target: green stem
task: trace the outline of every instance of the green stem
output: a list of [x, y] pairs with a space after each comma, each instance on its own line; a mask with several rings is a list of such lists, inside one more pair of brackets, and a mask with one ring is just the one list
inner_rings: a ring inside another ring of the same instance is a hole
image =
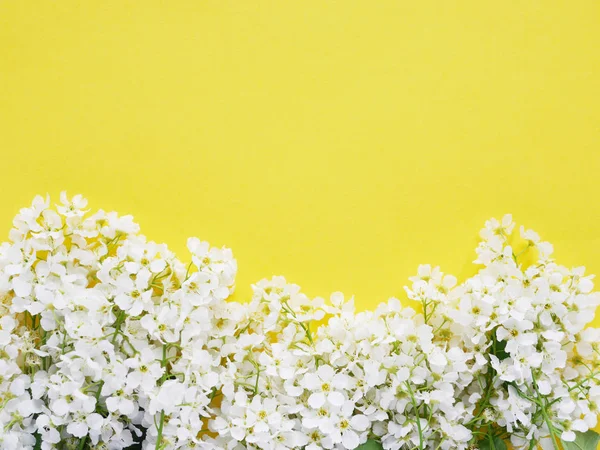
[[87, 441], [88, 435], [85, 435], [80, 441], [78, 446], [78, 450], [83, 450], [85, 445]]
[[158, 428], [157, 427], [158, 432], [155, 450], [160, 450], [162, 445], [162, 437], [164, 422], [164, 416], [165, 414], [163, 409], [161, 412], [160, 420], [160, 424]]
[[125, 312], [121, 310], [120, 310], [117, 316], [114, 326], [115, 330], [111, 342], [114, 345], [119, 334], [121, 325], [125, 318]]
[[[164, 419], [165, 413], [162, 409], [160, 417], [160, 423], [157, 427], [157, 439], [156, 443], [155, 450], [160, 450], [162, 447], [162, 436], [164, 424]], [[163, 344], [162, 350], [162, 354], [161, 367], [165, 368], [167, 364], [167, 345]], [[168, 371], [165, 369], [165, 373], [161, 379], [162, 382], [168, 375]], [[155, 425], [156, 427], [156, 422]]]
[[423, 450], [423, 440], [424, 442], [420, 421], [420, 417], [413, 392], [408, 381], [405, 382], [411, 398], [411, 402], [416, 415], [416, 422], [419, 435], [419, 450]]
[[544, 421], [549, 429], [550, 435], [552, 439], [553, 446], [555, 450], [561, 450], [557, 440], [555, 433], [554, 427], [548, 414], [546, 410], [546, 405], [543, 397], [539, 392], [535, 375], [532, 372], [533, 383], [533, 387], [535, 391], [536, 395], [539, 400], [538, 403], [541, 409], [541, 411]]

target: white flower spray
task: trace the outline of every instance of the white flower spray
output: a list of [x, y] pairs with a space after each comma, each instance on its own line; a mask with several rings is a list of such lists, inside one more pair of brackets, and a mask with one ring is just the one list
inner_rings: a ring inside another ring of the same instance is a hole
[[184, 265], [166, 246], [147, 241], [131, 217], [100, 211], [90, 216], [84, 198], [62, 195], [61, 204], [52, 210], [49, 199], [38, 197], [16, 216], [9, 242], [0, 245], [0, 449], [240, 449], [354, 449], [364, 445], [388, 449], [431, 449], [504, 448], [507, 441], [516, 449], [559, 448], [580, 439], [596, 439], [588, 430], [596, 426], [600, 396], [600, 329], [588, 328], [600, 299], [583, 268], [567, 269], [551, 260], [552, 246], [528, 229], [515, 234], [511, 216], [485, 223], [475, 261], [484, 268], [462, 283], [430, 266], [421, 266], [406, 292], [419, 305], [418, 312], [393, 298], [373, 311], [355, 312], [352, 300], [336, 292], [329, 301], [309, 298], [280, 276], [256, 283], [250, 304], [226, 301], [233, 291], [237, 266], [230, 250], [213, 248], [193, 237], [188, 242], [192, 263]]

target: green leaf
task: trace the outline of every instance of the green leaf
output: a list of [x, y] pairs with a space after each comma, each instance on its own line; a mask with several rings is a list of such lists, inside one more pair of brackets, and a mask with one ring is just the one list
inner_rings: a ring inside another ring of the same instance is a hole
[[590, 430], [584, 433], [576, 432], [576, 437], [575, 441], [571, 442], [562, 441], [563, 449], [566, 450], [597, 450], [598, 444], [600, 440], [600, 435], [592, 430]]
[[489, 436], [478, 442], [479, 450], [507, 450], [507, 447], [503, 440], [498, 437], [493, 437], [492, 442], [491, 442]]
[[505, 350], [507, 343], [507, 341], [496, 341], [494, 346], [490, 349], [490, 353], [493, 354], [501, 361], [509, 357], [509, 353]]
[[382, 444], [374, 440], [370, 439], [367, 442], [359, 446], [356, 450], [382, 450], [383, 448]]
[[40, 434], [36, 432], [35, 434], [34, 432], [34, 436], [36, 440], [36, 441], [34, 445], [34, 450], [41, 450], [42, 438]]

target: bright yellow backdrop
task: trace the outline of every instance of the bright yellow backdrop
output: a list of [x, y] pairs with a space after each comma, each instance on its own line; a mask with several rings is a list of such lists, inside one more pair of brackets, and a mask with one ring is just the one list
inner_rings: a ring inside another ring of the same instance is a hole
[[0, 3], [0, 146], [2, 166], [0, 212], [0, 231], [5, 237], [13, 215], [37, 193], [84, 193], [93, 207], [135, 214], [145, 233], [183, 253], [186, 237], [194, 234], [215, 244], [232, 246], [239, 262], [238, 298], [248, 298], [252, 281], [281, 273], [313, 295], [326, 295], [337, 289], [356, 296], [359, 308], [371, 307], [393, 295], [402, 295], [402, 287], [419, 263], [430, 262], [463, 277], [471, 272], [477, 233], [486, 218], [508, 212], [555, 244], [557, 259], [568, 265], [585, 265], [600, 274], [599, 188], [600, 152], [600, 4], [597, 0], [563, 1], [351, 1], [315, 0], [27, 1], [5, 0]]

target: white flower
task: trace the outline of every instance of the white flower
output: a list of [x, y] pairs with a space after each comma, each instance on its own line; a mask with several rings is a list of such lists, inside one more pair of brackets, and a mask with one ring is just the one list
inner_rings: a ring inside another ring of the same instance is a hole
[[135, 404], [131, 397], [131, 391], [123, 389], [119, 389], [112, 395], [106, 399], [106, 405], [109, 412], [113, 413], [117, 412], [125, 416], [130, 416], [134, 413], [135, 409]]
[[60, 441], [60, 434], [56, 427], [58, 424], [53, 423], [53, 419], [49, 416], [45, 414], [42, 414], [37, 417], [36, 421], [36, 425], [37, 429], [41, 436], [42, 441], [47, 444], [58, 444]]
[[127, 386], [132, 390], [139, 387], [145, 392], [150, 392], [155, 386], [160, 377], [164, 374], [165, 370], [161, 365], [159, 353], [150, 348], [143, 348], [141, 353], [125, 361], [125, 365], [133, 370], [127, 374]]
[[522, 225], [520, 228], [520, 233], [521, 237], [527, 241], [529, 246], [533, 246], [537, 248], [540, 254], [540, 260], [545, 261], [548, 259], [553, 252], [553, 246], [548, 242], [542, 242], [539, 235], [535, 231], [531, 230], [526, 230]]
[[348, 417], [341, 416], [336, 418], [337, 420], [331, 422], [331, 428], [326, 428], [325, 432], [329, 434], [332, 441], [337, 444], [341, 443], [345, 449], [353, 449], [366, 441], [366, 432], [372, 424], [366, 415], [359, 414]]
[[502, 341], [507, 340], [506, 351], [513, 353], [523, 346], [531, 346], [536, 344], [538, 339], [536, 334], [530, 331], [533, 329], [533, 323], [528, 320], [518, 320], [512, 318], [508, 319], [498, 328], [497, 333], [498, 340]]
[[0, 318], [0, 347], [6, 346], [11, 342], [12, 338], [12, 333], [17, 324], [16, 320], [10, 316], [5, 316]]
[[435, 266], [421, 265], [406, 292], [415, 309], [394, 298], [371, 311], [356, 312], [353, 300], [336, 291], [327, 302], [319, 297], [312, 299], [280, 276], [256, 282], [250, 303], [230, 302], [238, 266], [229, 248], [216, 249], [195, 238], [187, 240], [193, 263], [182, 263], [166, 246], [147, 241], [131, 217], [101, 211], [89, 216], [86, 199], [61, 195], [61, 204], [51, 209], [49, 199], [37, 198], [15, 218], [9, 241], [0, 245], [0, 446], [7, 450], [62, 448], [83, 445], [114, 450], [125, 449], [139, 439], [143, 448], [226, 450], [353, 449], [370, 439], [380, 440], [386, 450], [407, 448], [466, 449], [483, 445], [480, 431], [490, 429], [509, 438], [515, 449], [552, 445], [552, 440], [574, 441], [579, 434], [596, 426], [600, 392], [597, 369], [600, 364], [600, 330], [588, 327], [600, 299], [583, 267], [568, 269], [549, 259], [552, 247], [534, 232], [520, 229], [527, 248], [537, 247], [525, 265], [513, 248], [513, 217], [486, 221], [476, 253], [483, 269], [461, 283]]
[[310, 373], [306, 374], [303, 380], [304, 387], [312, 392], [308, 400], [310, 406], [315, 409], [321, 407], [326, 401], [335, 406], [339, 406], [343, 405], [345, 398], [343, 391], [347, 383], [347, 379], [343, 374], [335, 373], [334, 369], [328, 365], [322, 365], [317, 369], [316, 373]]
[[96, 413], [94, 413], [87, 415], [83, 414], [79, 414], [74, 417], [67, 426], [67, 431], [71, 434], [76, 437], [81, 438], [85, 436], [90, 432], [98, 432], [101, 428], [104, 421], [101, 415]]
[[154, 414], [161, 411], [165, 411], [167, 414], [175, 410], [177, 407], [183, 403], [185, 391], [185, 386], [181, 383], [175, 380], [168, 380], [163, 383], [155, 397], [151, 399], [149, 407], [149, 413]]
[[68, 218], [75, 216], [83, 216], [87, 211], [82, 210], [87, 206], [88, 201], [79, 194], [75, 195], [70, 201], [68, 198], [67, 193], [63, 191], [60, 195], [60, 198], [62, 205], [57, 206], [57, 209], [60, 214]]
[[141, 312], [150, 308], [152, 295], [152, 291], [149, 286], [149, 282], [151, 277], [151, 272], [145, 268], [140, 268], [137, 264], [125, 262], [123, 265], [125, 271], [123, 275], [118, 277], [116, 281], [116, 295], [114, 300], [116, 305], [133, 316], [139, 316]]

